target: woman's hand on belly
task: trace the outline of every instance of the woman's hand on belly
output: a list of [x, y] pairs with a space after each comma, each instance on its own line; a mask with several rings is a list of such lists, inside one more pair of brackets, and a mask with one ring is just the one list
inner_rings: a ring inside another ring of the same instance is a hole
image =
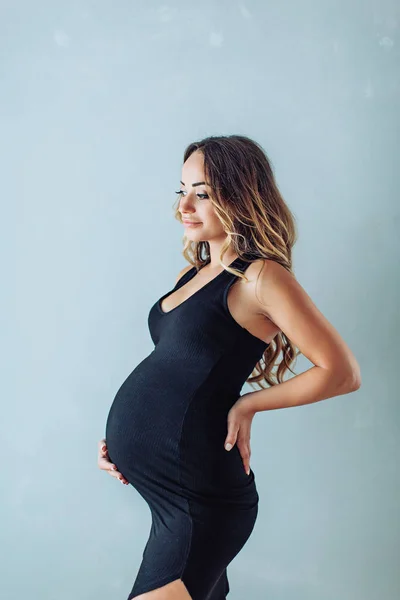
[[125, 478], [118, 470], [115, 464], [110, 461], [109, 459], [107, 447], [105, 438], [98, 443], [98, 466], [101, 470], [105, 470], [112, 476], [119, 479], [122, 483], [127, 485], [129, 482]]

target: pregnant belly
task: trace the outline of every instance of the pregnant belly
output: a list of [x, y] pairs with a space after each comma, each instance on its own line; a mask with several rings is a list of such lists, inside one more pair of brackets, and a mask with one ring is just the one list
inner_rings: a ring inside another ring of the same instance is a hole
[[247, 477], [237, 446], [228, 453], [223, 447], [227, 429], [227, 412], [234, 398], [206, 386], [194, 390], [185, 388], [187, 378], [177, 381], [170, 378], [161, 368], [155, 369], [148, 357], [131, 373], [117, 392], [108, 415], [105, 434], [110, 458], [125, 477], [136, 487], [141, 489], [158, 486], [177, 493], [184, 492], [187, 497], [216, 498], [232, 504], [239, 500], [251, 505], [258, 501], [253, 472]]
[[[223, 448], [224, 434], [218, 436], [210, 435], [212, 427], [212, 419], [206, 423], [200, 419], [190, 433], [182, 419], [172, 423], [167, 411], [163, 411], [150, 402], [145, 412], [140, 410], [140, 402], [136, 408], [137, 397], [129, 403], [125, 395], [117, 395], [111, 408], [107, 422], [106, 437], [110, 459], [137, 490], [147, 499], [150, 492], [161, 488], [163, 494], [168, 492], [203, 501], [230, 504], [242, 504], [246, 508], [259, 502], [253, 472], [247, 476], [236, 444], [229, 453]], [[136, 410], [131, 410], [134, 403]]]
[[132, 484], [149, 480], [157, 481], [168, 487], [173, 483], [177, 484], [179, 480], [179, 447], [180, 433], [183, 411], [179, 409], [180, 402], [175, 402], [171, 394], [166, 394], [167, 388], [166, 382], [159, 382], [155, 390], [155, 374], [150, 378], [151, 386], [144, 384], [142, 370], [135, 369], [120, 387], [112, 403], [106, 422], [105, 435], [110, 459]]

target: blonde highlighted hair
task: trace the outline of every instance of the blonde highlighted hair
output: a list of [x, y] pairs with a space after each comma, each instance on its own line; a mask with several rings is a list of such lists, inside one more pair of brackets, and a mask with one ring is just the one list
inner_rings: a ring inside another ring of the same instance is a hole
[[[228, 136], [211, 136], [189, 144], [184, 151], [184, 163], [194, 151], [199, 151], [203, 154], [205, 179], [212, 189], [210, 200], [228, 237], [221, 250], [220, 260], [224, 268], [242, 278], [247, 279], [243, 273], [224, 264], [223, 257], [229, 247], [240, 257], [246, 260], [265, 259], [274, 260], [292, 273], [292, 248], [297, 238], [295, 218], [285, 202], [277, 186], [269, 159], [260, 145], [246, 136], [232, 135]], [[289, 370], [293, 373], [291, 366], [300, 352], [283, 332], [279, 332], [267, 347], [247, 381], [250, 385], [257, 384], [262, 388], [275, 385], [282, 382], [285, 372]], [[210, 250], [208, 241], [194, 242], [184, 236], [183, 257], [198, 270], [210, 261]], [[182, 223], [178, 201], [175, 211], [175, 217]], [[283, 358], [277, 363], [279, 355]]]

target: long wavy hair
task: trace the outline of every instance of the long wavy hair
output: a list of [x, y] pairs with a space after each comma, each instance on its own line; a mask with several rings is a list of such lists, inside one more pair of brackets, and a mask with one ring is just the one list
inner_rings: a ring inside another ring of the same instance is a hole
[[[204, 159], [204, 175], [213, 191], [209, 198], [228, 236], [221, 249], [220, 264], [228, 271], [247, 281], [245, 274], [224, 264], [223, 257], [229, 247], [241, 258], [245, 260], [265, 259], [274, 260], [292, 273], [292, 248], [297, 239], [295, 219], [279, 191], [269, 159], [261, 146], [246, 136], [232, 135], [228, 136], [211, 136], [189, 144], [184, 151], [184, 163], [195, 150], [202, 152]], [[248, 384], [257, 384], [263, 389], [266, 382], [270, 387], [282, 382], [284, 374], [288, 370], [295, 374], [290, 367], [300, 352], [283, 332], [279, 332], [269, 344], [247, 380]], [[210, 250], [208, 241], [194, 242], [184, 236], [183, 257], [198, 270], [210, 262]], [[179, 207], [180, 194], [175, 209], [175, 218], [182, 223]], [[281, 353], [282, 359], [278, 364], [277, 360]]]

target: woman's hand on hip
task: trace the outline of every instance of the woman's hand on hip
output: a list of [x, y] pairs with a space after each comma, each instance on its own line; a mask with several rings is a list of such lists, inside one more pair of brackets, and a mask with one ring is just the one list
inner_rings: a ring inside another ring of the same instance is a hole
[[224, 444], [225, 449], [229, 451], [236, 443], [243, 461], [245, 472], [250, 475], [250, 461], [251, 451], [250, 440], [251, 426], [255, 413], [252, 409], [249, 402], [246, 401], [246, 393], [237, 400], [230, 410], [227, 417], [227, 426], [228, 432]]

